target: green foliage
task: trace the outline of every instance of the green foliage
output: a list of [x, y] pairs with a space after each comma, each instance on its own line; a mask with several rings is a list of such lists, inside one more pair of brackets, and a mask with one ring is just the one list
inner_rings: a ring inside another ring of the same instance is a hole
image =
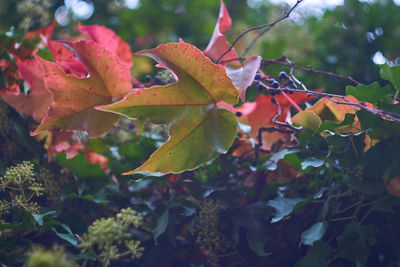
[[[115, 87], [124, 86], [124, 93], [119, 95], [101, 95], [102, 101], [90, 103], [89, 110], [98, 114], [82, 122], [82, 128], [94, 122], [108, 129], [90, 136], [98, 136], [111, 129], [107, 135], [91, 139], [83, 132], [74, 132], [71, 139], [56, 143], [58, 127], [69, 128], [63, 121], [55, 123], [46, 139], [35, 139], [29, 135], [38, 125], [32, 118], [20, 114], [0, 100], [0, 252], [0, 262], [8, 266], [129, 266], [394, 266], [399, 265], [400, 205], [398, 183], [400, 175], [400, 126], [395, 120], [382, 118], [380, 111], [373, 113], [355, 106], [345, 107], [326, 101], [321, 112], [316, 109], [298, 114], [303, 129], [289, 136], [290, 143], [280, 144], [271, 152], [261, 151], [256, 159], [254, 145], [258, 142], [247, 138], [245, 108], [235, 114], [220, 107], [220, 101], [236, 104], [238, 92], [218, 82], [202, 85], [224, 68], [207, 61], [204, 80], [191, 78], [202, 72], [182, 51], [164, 55], [156, 49], [143, 51], [173, 70], [156, 71], [147, 59], [135, 57], [131, 74], [113, 75]], [[346, 0], [344, 4], [315, 17], [302, 15], [295, 23], [287, 19], [271, 29], [258, 41], [249, 54], [260, 55], [266, 60], [286, 56], [295, 64], [352, 77], [364, 84], [355, 86], [350, 81], [294, 69], [295, 77], [310, 89], [323, 87], [325, 92], [343, 93], [397, 118], [400, 113], [398, 76], [399, 52], [399, 7], [392, 1], [370, 1]], [[95, 13], [86, 23], [110, 26], [136, 51], [183, 38], [186, 44], [167, 44], [183, 47], [200, 57], [211, 35], [218, 13], [219, 0], [141, 1], [137, 9], [124, 9], [124, 1], [94, 1]], [[16, 42], [20, 50], [35, 50], [39, 39], [21, 42], [24, 31], [40, 27], [64, 1], [0, 1], [0, 60], [11, 63], [7, 69], [0, 65], [0, 95], [9, 83], [25, 93], [32, 88], [16, 75], [16, 62], [10, 51]], [[225, 1], [234, 22], [226, 37], [231, 40], [242, 29], [270, 22], [281, 13], [280, 8], [264, 1]], [[78, 50], [78, 55], [85, 58], [91, 74], [78, 82], [84, 91], [87, 80], [104, 94], [104, 77], [112, 73], [104, 69], [109, 59], [101, 61]], [[103, 112], [94, 109], [98, 106], [113, 103], [110, 107], [127, 102], [126, 110], [112, 110], [141, 120], [137, 121], [114, 115], [111, 125]], [[57, 68], [58, 76], [68, 81], [60, 104], [75, 104], [79, 99], [74, 97], [69, 103], [70, 80], [78, 81], [74, 76]], [[70, 33], [74, 38], [76, 17], [69, 14], [69, 27], [56, 27], [54, 40]], [[267, 79], [284, 70], [289, 73], [289, 66], [268, 65], [264, 61], [261, 68]], [[187, 144], [168, 148], [164, 154], [157, 153], [178, 134], [189, 136]], [[270, 91], [259, 92], [252, 85], [248, 87], [245, 106], [250, 109], [259, 95]], [[258, 32], [250, 32], [235, 47], [239, 53], [257, 36]], [[81, 119], [89, 113], [85, 106], [96, 96], [88, 96], [79, 103], [82, 110], [72, 115]], [[142, 172], [127, 176], [121, 174], [145, 165], [145, 171], [166, 173], [172, 170], [181, 174], [167, 175]], [[204, 114], [216, 115], [217, 119], [195, 128], [189, 123], [204, 120]], [[231, 95], [209, 100], [203, 88]], [[376, 65], [371, 59], [380, 51], [388, 61], [385, 65]], [[163, 101], [170, 98], [172, 105], [159, 106], [160, 102], [152, 93], [164, 94]], [[40, 47], [39, 55], [47, 60], [53, 59], [48, 48]], [[297, 112], [279, 100], [284, 114]], [[271, 104], [268, 115], [275, 116], [277, 106]], [[141, 100], [152, 102], [149, 108], [138, 105]], [[190, 135], [193, 129], [199, 129], [202, 135]], [[129, 90], [133, 82], [130, 96], [119, 102]], [[47, 154], [43, 146], [54, 148]], [[178, 95], [189, 90], [193, 95]], [[165, 125], [152, 125], [147, 120]], [[107, 159], [101, 166], [101, 156]], [[197, 50], [186, 43], [196, 44]], [[287, 80], [278, 82], [284, 87]], [[184, 103], [184, 108], [174, 106]], [[237, 119], [240, 130], [236, 131]]]

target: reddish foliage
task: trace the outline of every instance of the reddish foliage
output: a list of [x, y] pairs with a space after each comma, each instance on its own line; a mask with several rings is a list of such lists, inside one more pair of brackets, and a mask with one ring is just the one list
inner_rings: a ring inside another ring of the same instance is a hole
[[[257, 139], [258, 129], [261, 127], [277, 126], [272, 122], [278, 111], [277, 105], [271, 102], [272, 96], [260, 94], [255, 102], [246, 103], [236, 109], [241, 111], [242, 115], [239, 119], [240, 122], [247, 124], [251, 126], [250, 137]], [[269, 133], [264, 132], [263, 135], [263, 149], [269, 151], [273, 148], [271, 147], [278, 142], [282, 142], [286, 143], [291, 141], [294, 138], [290, 135], [277, 132]], [[291, 104], [287, 98], [281, 95], [276, 95], [275, 98], [280, 105], [281, 109], [281, 114], [277, 120], [281, 122], [286, 122], [289, 115]], [[295, 93], [289, 97], [296, 103], [303, 103], [312, 100], [312, 96], [308, 96], [304, 93]]]
[[133, 54], [131, 50], [129, 45], [125, 42], [113, 31], [103, 26], [95, 25], [88, 26], [84, 26], [79, 23], [78, 26], [78, 30], [85, 34], [89, 36], [91, 40], [98, 43], [102, 46], [117, 54], [122, 61], [130, 66], [133, 64], [132, 60]]
[[[210, 57], [211, 59], [216, 60], [226, 51], [231, 47], [226, 38], [225, 33], [231, 28], [232, 21], [224, 3], [223, 0], [221, 0], [221, 5], [218, 20], [216, 25], [211, 39], [207, 47], [204, 51], [204, 54]], [[238, 58], [238, 55], [233, 47], [231, 51], [224, 56], [221, 60], [222, 61]], [[229, 65], [240, 66], [240, 63], [237, 61], [232, 61]]]

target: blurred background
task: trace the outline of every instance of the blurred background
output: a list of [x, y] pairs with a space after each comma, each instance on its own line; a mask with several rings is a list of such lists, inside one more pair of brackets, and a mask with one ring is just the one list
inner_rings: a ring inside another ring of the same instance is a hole
[[[279, 24], [264, 35], [252, 49], [249, 54], [260, 55], [265, 59], [274, 59], [285, 55], [297, 65], [306, 66], [310, 65], [317, 69], [353, 76], [357, 80], [368, 84], [380, 79], [377, 64], [388, 63], [392, 65], [400, 65], [400, 0], [305, 0], [291, 15], [289, 19]], [[200, 50], [205, 48], [212, 34], [217, 18], [220, 4], [218, 0], [60, 0], [1, 0], [0, 5], [0, 28], [5, 31], [14, 26], [23, 33], [47, 25], [55, 18], [58, 24], [54, 38], [66, 33], [71, 34], [79, 20], [84, 24], [100, 24], [113, 29], [132, 46], [133, 51], [154, 47], [161, 43], [178, 41], [180, 37], [186, 42], [196, 45]], [[247, 28], [271, 22], [296, 2], [296, 0], [224, 0], [234, 24], [227, 34], [229, 40], [233, 41], [238, 34]], [[311, 88], [325, 88], [327, 91], [341, 93], [348, 82], [299, 71], [295, 73]], [[258, 32], [251, 32], [236, 47], [240, 55]], [[152, 68], [139, 60], [132, 71], [138, 76]], [[285, 67], [279, 66], [270, 66], [265, 70], [272, 77]]]

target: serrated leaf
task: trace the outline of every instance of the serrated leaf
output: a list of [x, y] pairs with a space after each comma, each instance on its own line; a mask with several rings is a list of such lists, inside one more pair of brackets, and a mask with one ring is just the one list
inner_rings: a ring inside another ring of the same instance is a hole
[[376, 106], [381, 99], [389, 95], [391, 91], [389, 86], [383, 87], [380, 86], [378, 82], [376, 82], [367, 86], [363, 85], [358, 85], [355, 87], [351, 86], [347, 86], [346, 89], [346, 93], [347, 95], [351, 95], [357, 98], [357, 100], [361, 101], [362, 102], [368, 102]]
[[111, 103], [113, 98], [121, 98], [125, 96], [131, 88], [129, 66], [121, 61], [114, 53], [91, 41], [80, 41], [76, 42], [62, 42], [72, 49], [77, 57], [84, 65], [88, 71], [90, 76], [86, 78], [79, 78], [72, 74], [70, 75], [66, 73], [56, 64], [37, 57], [42, 65], [45, 73], [44, 79], [47, 87], [51, 92], [54, 100], [46, 116], [33, 134], [35, 135], [42, 131], [56, 128], [87, 131], [89, 137], [97, 137], [103, 135], [111, 129], [121, 116], [103, 112], [95, 109], [95, 106], [107, 104]]
[[225, 69], [221, 66], [212, 63], [202, 52], [192, 45], [181, 42], [161, 45], [154, 49], [141, 51], [137, 54], [151, 57], [175, 73], [178, 78], [178, 82], [165, 86], [154, 86], [150, 88], [138, 90], [130, 94], [121, 101], [107, 106], [97, 107], [99, 109], [125, 115], [145, 121], [150, 121], [157, 124], [166, 124], [169, 129], [170, 139], [164, 144], [139, 168], [125, 174], [130, 174], [142, 172], [157, 173], [178, 173], [196, 168], [202, 164], [215, 158], [222, 153], [226, 152], [233, 142], [237, 131], [237, 124], [236, 117], [232, 112], [218, 107], [217, 103], [221, 101], [231, 104], [237, 104], [240, 90], [234, 87], [230, 78], [226, 76]]
[[391, 67], [387, 64], [386, 64], [379, 66], [381, 67], [380, 74], [381, 78], [387, 80], [392, 83], [396, 90], [399, 91], [400, 89], [400, 66], [397, 66]]

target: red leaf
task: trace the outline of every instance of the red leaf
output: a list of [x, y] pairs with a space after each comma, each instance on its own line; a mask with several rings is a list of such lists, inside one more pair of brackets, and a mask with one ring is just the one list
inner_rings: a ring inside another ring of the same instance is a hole
[[54, 63], [58, 64], [61, 69], [67, 74], [74, 74], [79, 77], [83, 78], [87, 76], [88, 72], [84, 65], [72, 55], [74, 54], [66, 48], [64, 46], [57, 42], [51, 41], [49, 39], [48, 43], [48, 47], [53, 56]]
[[15, 94], [7, 91], [2, 94], [3, 99], [10, 105], [15, 108], [19, 112], [31, 116], [36, 120], [39, 121], [44, 117], [52, 101], [52, 98], [50, 93], [47, 89], [44, 83], [43, 78], [43, 69], [41, 65], [37, 59], [27, 59], [23, 60], [17, 60], [18, 69], [23, 77], [30, 86], [30, 92], [26, 95], [22, 92]]
[[100, 44], [104, 47], [112, 51], [118, 55], [121, 60], [130, 66], [132, 66], [132, 62], [133, 54], [131, 50], [129, 45], [125, 42], [113, 31], [103, 26], [95, 25], [88, 26], [84, 26], [79, 23], [78, 26], [78, 30], [87, 35], [95, 42]]
[[[204, 51], [204, 54], [210, 57], [211, 59], [216, 60], [226, 51], [231, 47], [226, 38], [225, 34], [229, 29], [231, 27], [232, 21], [227, 10], [225, 5], [222, 0], [221, 1], [221, 5], [218, 20], [216, 25], [211, 39], [207, 47]], [[229, 53], [228, 53], [220, 60], [223, 61], [238, 58], [238, 56], [234, 48], [232, 48]], [[228, 64], [235, 66], [239, 66], [240, 68], [240, 63], [237, 61], [233, 61]]]
[[94, 42], [90, 41], [80, 41], [78, 42], [62, 42], [70, 47], [78, 58], [85, 66], [89, 73], [89, 77], [85, 78], [79, 78], [74, 75], [68, 75], [55, 63], [38, 58], [43, 67], [45, 74], [44, 78], [47, 88], [51, 91], [54, 101], [49, 110], [46, 116], [33, 134], [35, 135], [42, 131], [56, 128], [87, 131], [89, 137], [98, 137], [108, 132], [118, 120], [121, 116], [115, 114], [103, 112], [95, 109], [96, 106], [110, 104], [113, 98], [122, 98], [131, 90], [130, 75], [130, 70], [128, 65], [121, 62], [116, 55], [109, 50]]

